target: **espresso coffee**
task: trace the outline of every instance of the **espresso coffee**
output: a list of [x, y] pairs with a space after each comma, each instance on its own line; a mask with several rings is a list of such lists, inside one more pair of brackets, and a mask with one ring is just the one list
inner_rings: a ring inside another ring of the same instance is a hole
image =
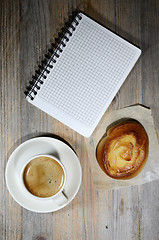
[[65, 179], [65, 174], [63, 169], [59, 163], [55, 160], [49, 157], [43, 156], [39, 156], [29, 162], [26, 166], [23, 173], [23, 180], [26, 187], [30, 193], [38, 197], [44, 198], [53, 196], [54, 195], [60, 191], [63, 186]]

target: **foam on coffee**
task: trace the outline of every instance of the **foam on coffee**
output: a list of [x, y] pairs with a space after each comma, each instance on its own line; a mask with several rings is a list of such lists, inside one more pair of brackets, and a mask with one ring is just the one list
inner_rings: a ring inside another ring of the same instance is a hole
[[29, 192], [35, 196], [44, 198], [53, 196], [54, 195], [62, 188], [64, 183], [65, 177], [64, 171], [60, 164], [55, 160], [49, 157], [43, 156], [39, 156], [32, 160], [28, 163], [24, 170], [23, 177], [24, 183]]

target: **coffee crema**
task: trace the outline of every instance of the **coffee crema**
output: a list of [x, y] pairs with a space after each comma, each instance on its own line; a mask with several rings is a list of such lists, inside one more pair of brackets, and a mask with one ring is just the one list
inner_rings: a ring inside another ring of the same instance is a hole
[[38, 197], [45, 198], [50, 197], [54, 195], [60, 191], [63, 186], [65, 179], [65, 174], [63, 169], [59, 163], [55, 160], [52, 158], [44, 156], [39, 156], [41, 157], [37, 157], [29, 162], [26, 166], [23, 173], [23, 180], [26, 187], [30, 193]]

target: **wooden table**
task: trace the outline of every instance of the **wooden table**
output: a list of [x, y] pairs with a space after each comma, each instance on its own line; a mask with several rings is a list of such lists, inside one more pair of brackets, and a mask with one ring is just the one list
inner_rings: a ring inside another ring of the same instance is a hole
[[[91, 0], [87, 1], [73, 0], [46, 0], [22, 0], [0, 0], [0, 7], [1, 40], [0, 44], [1, 72], [0, 86], [1, 108], [1, 125], [0, 154], [1, 158], [0, 179], [0, 239], [15, 240], [23, 239], [27, 240], [74, 239], [102, 240], [106, 239], [111, 240], [125, 239], [159, 240], [159, 181], [136, 187], [132, 187], [120, 190], [100, 191], [95, 190], [84, 138], [56, 120], [33, 106], [26, 101], [23, 93], [28, 82], [50, 45], [65, 20], [72, 11], [78, 8], [110, 29], [141, 48], [142, 54], [139, 60], [111, 104], [109, 110], [112, 110], [138, 103], [151, 107], [156, 127], [159, 131], [159, 0], [153, 0]], [[68, 206], [61, 210], [53, 213], [39, 214], [24, 209], [13, 200], [6, 187], [4, 175], [6, 164], [11, 153], [19, 144], [31, 138], [49, 134], [55, 134], [66, 140], [75, 150], [79, 157], [83, 172], [82, 184], [76, 197]]]

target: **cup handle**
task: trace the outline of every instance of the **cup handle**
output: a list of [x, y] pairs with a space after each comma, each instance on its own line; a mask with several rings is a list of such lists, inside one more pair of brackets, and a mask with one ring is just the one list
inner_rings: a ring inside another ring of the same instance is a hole
[[63, 205], [68, 202], [68, 197], [65, 192], [64, 190], [57, 195], [59, 196], [57, 196], [53, 199], [56, 203], [56, 204], [60, 206]]

